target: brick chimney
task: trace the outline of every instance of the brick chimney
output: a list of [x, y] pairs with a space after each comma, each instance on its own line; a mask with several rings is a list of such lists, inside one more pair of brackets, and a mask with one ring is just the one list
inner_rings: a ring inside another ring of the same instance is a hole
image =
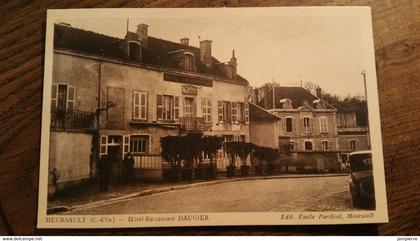
[[137, 24], [137, 29], [136, 33], [137, 35], [137, 39], [141, 41], [143, 47], [147, 48], [148, 30], [148, 25], [142, 23], [138, 25]]
[[189, 38], [183, 38], [179, 40], [181, 41], [180, 42], [182, 45], [189, 46]]
[[203, 62], [207, 67], [211, 67], [212, 66], [212, 62], [211, 45], [212, 41], [210, 40], [202, 40], [204, 41], [200, 41], [200, 58], [201, 62]]

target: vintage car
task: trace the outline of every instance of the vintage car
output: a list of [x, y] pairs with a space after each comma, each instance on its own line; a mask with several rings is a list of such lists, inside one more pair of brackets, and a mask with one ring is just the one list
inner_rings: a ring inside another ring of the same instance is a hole
[[372, 158], [372, 154], [370, 150], [365, 151], [359, 151], [353, 152], [349, 154], [349, 166], [351, 177], [349, 184], [350, 189], [352, 197], [353, 206], [356, 207], [368, 209], [375, 209], [375, 194], [373, 178]]

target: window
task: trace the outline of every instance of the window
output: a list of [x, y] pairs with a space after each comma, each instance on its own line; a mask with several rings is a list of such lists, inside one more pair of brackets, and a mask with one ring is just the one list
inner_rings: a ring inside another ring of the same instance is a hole
[[357, 149], [357, 145], [355, 144], [357, 144], [355, 140], [351, 140], [350, 143], [350, 149], [352, 150], [356, 150]]
[[304, 144], [305, 150], [313, 150], [313, 145], [311, 141], [305, 141]]
[[184, 54], [185, 61], [184, 65], [185, 63], [185, 69], [188, 70], [194, 70], [194, 64], [193, 55], [189, 54]]
[[191, 117], [195, 116], [194, 103], [194, 98], [189, 97], [185, 97], [184, 102], [184, 116], [187, 117]]
[[179, 118], [179, 97], [177, 96], [161, 95], [157, 95], [157, 120], [162, 120], [166, 121], [171, 120], [178, 120]]
[[245, 104], [244, 114], [245, 112], [245, 123], [248, 124], [249, 124], [249, 103], [247, 102], [245, 102], [244, 106]]
[[149, 136], [147, 135], [131, 135], [130, 138], [130, 149], [131, 153], [137, 154], [148, 153], [149, 145]]
[[70, 110], [74, 110], [75, 108], [75, 87], [61, 84], [57, 85], [52, 85], [52, 91], [51, 106], [52, 108], [56, 108]]
[[105, 155], [107, 154], [107, 150], [108, 136], [104, 135], [100, 137], [100, 156]]
[[234, 102], [232, 102], [231, 105], [232, 111], [231, 109], [232, 117], [232, 123], [238, 123], [238, 103]]
[[320, 126], [320, 132], [323, 133], [327, 133], [328, 131], [328, 122], [327, 117], [321, 117], [319, 118]]
[[225, 101], [223, 101], [223, 121], [226, 122], [230, 122], [231, 120], [231, 102]]
[[288, 117], [285, 119], [286, 123], [286, 131], [288, 132], [292, 132], [293, 130], [293, 118], [289, 117]]
[[134, 42], [130, 42], [129, 45], [129, 58], [130, 60], [139, 61], [140, 59], [140, 46], [139, 44]]
[[326, 141], [321, 141], [322, 150], [325, 151], [329, 150], [329, 142], [325, 140]]
[[310, 130], [310, 118], [308, 117], [304, 117], [303, 120], [303, 128], [304, 132], [309, 132]]
[[223, 123], [223, 101], [218, 101], [218, 123]]
[[135, 91], [133, 95], [133, 119], [146, 120], [147, 118], [147, 93], [145, 92], [139, 92]]
[[211, 100], [209, 99], [203, 98], [202, 101], [202, 116], [206, 122], [212, 122], [212, 119], [211, 115], [212, 109]]
[[289, 146], [289, 148], [291, 151], [295, 149], [295, 145], [294, 141], [290, 141]]

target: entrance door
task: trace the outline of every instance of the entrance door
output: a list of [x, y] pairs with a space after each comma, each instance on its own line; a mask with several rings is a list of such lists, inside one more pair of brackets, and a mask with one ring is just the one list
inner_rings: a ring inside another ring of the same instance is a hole
[[115, 183], [115, 182], [119, 182], [122, 174], [122, 169], [121, 151], [121, 147], [116, 145], [112, 145], [114, 146], [108, 146], [108, 157], [111, 163], [111, 181]]

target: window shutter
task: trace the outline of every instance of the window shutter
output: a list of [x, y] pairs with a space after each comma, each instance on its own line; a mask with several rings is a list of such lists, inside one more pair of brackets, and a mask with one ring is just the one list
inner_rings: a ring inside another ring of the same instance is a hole
[[51, 107], [52, 109], [57, 107], [57, 85], [52, 85], [51, 101]]
[[207, 120], [208, 122], [212, 122], [212, 104], [211, 99], [207, 99]]
[[104, 135], [100, 136], [100, 156], [106, 155], [108, 150], [107, 151], [108, 136]]
[[141, 92], [140, 95], [140, 119], [145, 120], [147, 119], [147, 93], [145, 92]]
[[130, 137], [129, 135], [125, 135], [124, 137], [123, 135], [123, 159], [125, 155], [129, 152], [130, 152]]
[[248, 124], [249, 124], [249, 103], [246, 101], [244, 104], [244, 109], [245, 123]]
[[180, 110], [179, 96], [174, 96], [174, 120], [179, 120], [180, 113], [179, 108]]
[[74, 110], [75, 104], [75, 87], [69, 86], [67, 88], [67, 109], [70, 110]]
[[223, 113], [223, 101], [218, 101], [218, 121], [219, 123], [223, 123], [224, 118]]
[[162, 120], [163, 116], [163, 104], [162, 106], [163, 96], [161, 95], [157, 95], [157, 120]]
[[296, 122], [295, 118], [292, 118], [292, 131], [295, 132], [296, 132]]
[[133, 92], [133, 119], [140, 119], [140, 107], [139, 92]]

